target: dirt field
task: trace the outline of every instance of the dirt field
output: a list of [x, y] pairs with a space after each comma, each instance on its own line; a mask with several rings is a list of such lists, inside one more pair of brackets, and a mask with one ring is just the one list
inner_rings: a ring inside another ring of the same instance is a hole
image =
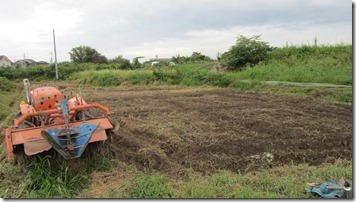
[[119, 135], [115, 136], [110, 145], [110, 156], [128, 165], [134, 166], [140, 170], [146, 167], [169, 174], [180, 175], [188, 168], [204, 173], [210, 173], [220, 169], [245, 172], [253, 170], [291, 162], [298, 163], [306, 162], [312, 165], [318, 165], [324, 162], [332, 162], [338, 158], [352, 160], [352, 105], [330, 104], [306, 98], [300, 98], [265, 94], [245, 93], [228, 89], [184, 88], [180, 89], [168, 88], [151, 88], [149, 89], [98, 89], [94, 91], [83, 90], [83, 96], [89, 102], [94, 101], [110, 107], [114, 117], [121, 123]]

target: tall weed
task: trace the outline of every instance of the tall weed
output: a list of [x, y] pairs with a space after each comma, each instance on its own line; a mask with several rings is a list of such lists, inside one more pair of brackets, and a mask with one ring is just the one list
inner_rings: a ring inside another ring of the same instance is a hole
[[74, 197], [77, 192], [82, 188], [88, 180], [85, 174], [81, 173], [74, 174], [69, 171], [67, 166], [56, 167], [51, 165], [50, 157], [46, 156], [48, 157], [41, 158], [39, 162], [34, 162], [28, 165], [28, 169], [27, 180], [28, 180], [27, 189], [29, 193], [30, 198], [69, 198]]

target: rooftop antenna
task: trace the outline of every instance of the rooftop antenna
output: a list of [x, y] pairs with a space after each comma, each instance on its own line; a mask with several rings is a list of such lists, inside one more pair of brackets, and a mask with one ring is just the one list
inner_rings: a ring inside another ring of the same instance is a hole
[[55, 65], [56, 77], [57, 81], [58, 79], [58, 71], [57, 60], [56, 47], [55, 36], [55, 32], [53, 28], [53, 34], [54, 48], [55, 61]]

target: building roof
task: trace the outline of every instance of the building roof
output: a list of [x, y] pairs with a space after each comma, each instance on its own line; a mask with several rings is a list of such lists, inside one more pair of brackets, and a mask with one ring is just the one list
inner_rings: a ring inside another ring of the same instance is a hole
[[12, 61], [4, 55], [0, 55], [0, 60], [4, 60], [3, 59], [8, 61], [8, 62], [12, 63]]

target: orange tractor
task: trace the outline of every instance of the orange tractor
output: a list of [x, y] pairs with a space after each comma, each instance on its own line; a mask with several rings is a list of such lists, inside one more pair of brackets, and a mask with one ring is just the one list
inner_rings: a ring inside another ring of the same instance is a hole
[[[39, 87], [30, 91], [30, 85], [28, 79], [24, 79], [23, 82], [26, 94], [26, 102], [22, 101], [20, 105], [20, 112], [16, 115], [12, 126], [8, 127], [5, 131], [5, 139], [7, 150], [8, 158], [11, 162], [15, 160], [14, 149], [23, 145], [24, 153], [28, 156], [34, 155], [49, 150], [53, 148], [66, 159], [77, 158], [81, 156], [88, 144], [95, 142], [107, 140], [109, 134], [118, 130], [119, 126], [118, 122], [107, 116], [111, 113], [108, 108], [97, 103], [86, 103], [82, 97], [77, 95], [67, 100], [63, 94], [56, 88], [51, 86]], [[105, 113], [99, 117], [93, 117], [87, 109], [96, 108]]]

